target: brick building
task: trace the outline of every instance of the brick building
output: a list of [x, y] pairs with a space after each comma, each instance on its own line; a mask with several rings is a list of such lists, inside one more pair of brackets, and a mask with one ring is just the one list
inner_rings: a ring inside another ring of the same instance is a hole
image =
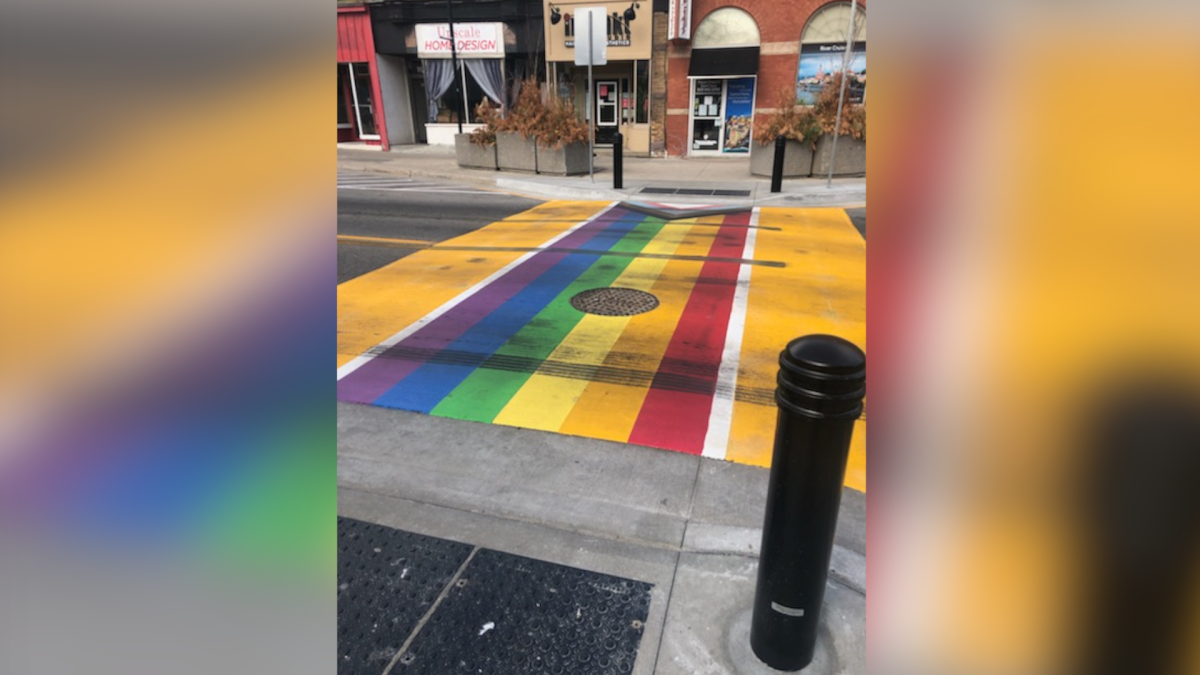
[[848, 1], [810, 0], [670, 0], [667, 24], [665, 150], [671, 156], [748, 156], [752, 126], [755, 116], [774, 113], [782, 89], [794, 90], [799, 99], [807, 101], [833, 71], [842, 69], [852, 13], [855, 25], [851, 65], [850, 100], [860, 102], [865, 98], [866, 4], [860, 1], [852, 12]]

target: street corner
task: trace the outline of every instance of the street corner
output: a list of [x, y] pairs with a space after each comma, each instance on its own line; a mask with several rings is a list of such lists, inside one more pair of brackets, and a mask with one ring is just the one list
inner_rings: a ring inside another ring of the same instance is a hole
[[[712, 212], [595, 202], [551, 202], [497, 221], [470, 234], [424, 248], [396, 263], [339, 286], [338, 399], [440, 416], [609, 440], [764, 466], [769, 464], [775, 413], [773, 394], [778, 353], [788, 341], [802, 334], [831, 333], [865, 347], [865, 244], [841, 209], [725, 208]], [[865, 490], [865, 444], [858, 433], [846, 484]]]

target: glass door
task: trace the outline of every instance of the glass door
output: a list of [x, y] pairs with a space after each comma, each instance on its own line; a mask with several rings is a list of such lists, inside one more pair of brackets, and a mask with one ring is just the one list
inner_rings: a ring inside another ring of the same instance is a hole
[[691, 130], [689, 154], [748, 154], [752, 135], [756, 80], [754, 76], [747, 77], [694, 79], [692, 87]]
[[724, 107], [724, 81], [720, 79], [694, 79], [693, 84], [692, 109], [691, 108], [692, 121], [690, 151], [694, 153], [720, 152], [722, 145], [722, 138]]
[[380, 138], [374, 119], [372, 92], [369, 64], [365, 63], [352, 63], [346, 65], [350, 73], [350, 81], [354, 103], [354, 107], [360, 138], [366, 140], [379, 140]]
[[595, 143], [605, 145], [613, 143], [618, 132], [620, 120], [621, 82], [616, 80], [599, 80], [594, 83], [595, 89], [594, 93], [596, 122]]

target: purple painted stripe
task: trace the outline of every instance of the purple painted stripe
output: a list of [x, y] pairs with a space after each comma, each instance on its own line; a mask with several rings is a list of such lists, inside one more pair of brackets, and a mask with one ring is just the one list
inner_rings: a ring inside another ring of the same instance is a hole
[[[489, 314], [563, 259], [568, 254], [560, 251], [542, 251], [533, 256], [436, 319], [337, 382], [337, 401], [372, 403], [434, 355], [443, 350]], [[579, 248], [607, 229], [628, 212], [623, 208], [615, 207], [579, 228], [554, 244], [554, 248]]]

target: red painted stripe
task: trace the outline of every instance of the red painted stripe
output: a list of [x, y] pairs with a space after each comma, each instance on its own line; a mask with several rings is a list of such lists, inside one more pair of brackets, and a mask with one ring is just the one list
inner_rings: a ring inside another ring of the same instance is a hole
[[[740, 267], [739, 263], [708, 260], [703, 266], [635, 423], [628, 442], [696, 454], [702, 453]], [[726, 215], [708, 255], [714, 258], [740, 259], [743, 255], [750, 214]]]

